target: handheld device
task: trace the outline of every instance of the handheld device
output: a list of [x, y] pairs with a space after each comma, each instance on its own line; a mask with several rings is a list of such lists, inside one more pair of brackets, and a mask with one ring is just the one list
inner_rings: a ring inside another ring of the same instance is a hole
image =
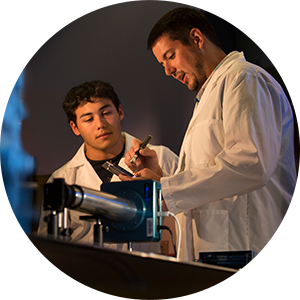
[[113, 164], [108, 161], [107, 161], [101, 166], [110, 172], [118, 176], [120, 175], [118, 174], [123, 174], [130, 177], [136, 177], [133, 174], [121, 167]]

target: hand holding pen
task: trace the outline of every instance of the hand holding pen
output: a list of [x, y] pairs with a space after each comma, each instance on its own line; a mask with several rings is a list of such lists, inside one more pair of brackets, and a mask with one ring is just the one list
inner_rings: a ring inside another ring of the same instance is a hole
[[140, 150], [141, 150], [145, 149], [148, 144], [150, 141], [152, 137], [153, 136], [149, 135], [148, 136], [145, 140], [140, 146], [140, 148], [136, 151], [134, 155], [130, 161], [131, 164], [135, 163], [136, 159], [140, 156]]
[[[145, 168], [147, 168], [151, 170], [160, 176], [162, 176], [162, 170], [158, 162], [158, 158], [157, 154], [155, 150], [147, 147], [147, 146], [149, 142], [152, 137], [150, 134], [143, 143], [139, 140], [134, 138], [131, 142], [133, 146], [132, 147], [125, 155], [125, 163], [133, 173], [139, 172], [140, 171]], [[141, 151], [142, 153], [139, 152]], [[138, 174], [137, 177], [139, 176]]]

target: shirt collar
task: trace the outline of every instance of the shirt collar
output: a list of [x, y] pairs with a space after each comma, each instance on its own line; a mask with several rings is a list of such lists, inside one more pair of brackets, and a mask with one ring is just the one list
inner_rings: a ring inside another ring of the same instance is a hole
[[205, 82], [197, 94], [195, 98], [195, 102], [198, 104], [199, 103], [204, 92], [208, 84], [213, 76], [220, 67], [226, 62], [231, 60], [231, 58], [233, 58], [237, 56], [237, 55], [242, 56], [243, 56], [243, 53], [238, 53], [235, 51], [233, 51], [224, 58], [216, 67]]

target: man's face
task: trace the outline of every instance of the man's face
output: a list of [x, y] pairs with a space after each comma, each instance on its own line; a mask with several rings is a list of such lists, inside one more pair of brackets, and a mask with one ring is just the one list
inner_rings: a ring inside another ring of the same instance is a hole
[[123, 108], [119, 105], [119, 112], [109, 98], [98, 98], [92, 103], [88, 102], [82, 106], [78, 107], [75, 112], [77, 125], [71, 121], [70, 125], [73, 131], [77, 135], [81, 135], [86, 145], [86, 153], [87, 157], [93, 160], [100, 160], [109, 159], [119, 154], [123, 150], [124, 142], [121, 132], [121, 121], [124, 116]]
[[167, 76], [172, 76], [187, 86], [192, 91], [196, 90], [200, 90], [201, 86], [203, 85], [207, 78], [205, 72], [204, 73], [203, 60], [201, 54], [196, 45], [191, 43], [190, 45], [184, 45], [178, 40], [173, 41], [166, 35], [164, 35], [158, 39], [156, 43], [152, 49], [153, 53], [160, 64], [165, 68], [165, 72]]

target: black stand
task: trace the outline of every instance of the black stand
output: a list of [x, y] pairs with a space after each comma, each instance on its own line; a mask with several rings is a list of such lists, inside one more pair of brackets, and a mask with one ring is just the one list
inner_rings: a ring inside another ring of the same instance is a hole
[[63, 223], [59, 220], [60, 216], [59, 213], [58, 213], [54, 210], [55, 211], [51, 211], [49, 215], [45, 217], [44, 221], [47, 222], [47, 233], [49, 237], [53, 237], [57, 239], [65, 241], [69, 241], [72, 233], [74, 231], [70, 228], [63, 228], [63, 224], [60, 223]]
[[80, 220], [89, 221], [93, 221], [97, 222], [94, 225], [94, 245], [99, 247], [103, 247], [103, 232], [108, 230], [108, 228], [102, 224], [101, 219], [100, 217], [91, 215], [89, 216], [80, 216], [79, 218]]
[[96, 224], [94, 226], [94, 245], [97, 246], [103, 247], [103, 226], [100, 218], [97, 218], [96, 220]]
[[[80, 220], [91, 221], [96, 221], [96, 223], [94, 225], [94, 245], [99, 247], [103, 247], [103, 232], [108, 232], [108, 227], [102, 225], [101, 218], [97, 216], [92, 216], [92, 215], [90, 216], [80, 216]], [[128, 247], [128, 251], [132, 252], [132, 243], [130, 242], [127, 243]]]
[[44, 220], [47, 224], [47, 233], [49, 236], [53, 236], [56, 237], [61, 234], [60, 233], [57, 224], [58, 224], [56, 211], [51, 211], [51, 213], [47, 216], [44, 219]]

